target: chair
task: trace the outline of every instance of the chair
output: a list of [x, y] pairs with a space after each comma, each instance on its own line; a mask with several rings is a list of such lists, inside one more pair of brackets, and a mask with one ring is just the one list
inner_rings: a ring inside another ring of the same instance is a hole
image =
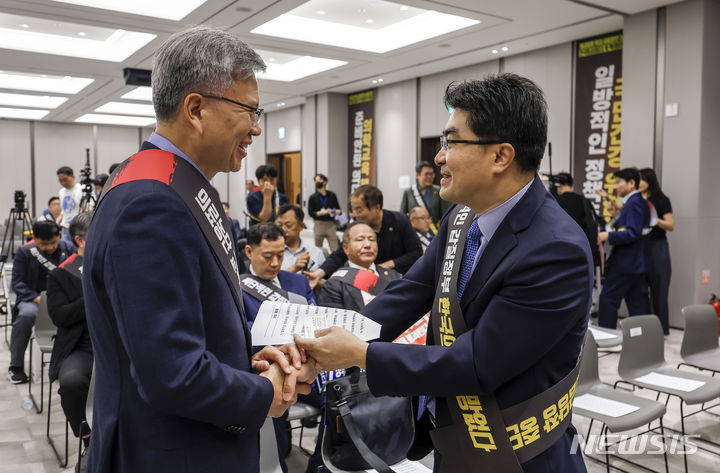
[[309, 421], [316, 425], [318, 424], [318, 419], [322, 414], [321, 410], [308, 404], [301, 402], [297, 402], [288, 408], [288, 414], [287, 421], [290, 422], [297, 420], [301, 421], [299, 427], [292, 427], [292, 430], [300, 428], [300, 436], [298, 445], [302, 452], [308, 455], [312, 455], [313, 452], [306, 450], [302, 445], [302, 440], [307, 421]]
[[[621, 346], [623, 338], [620, 330], [611, 329], [597, 326], [588, 326], [588, 331], [593, 334], [593, 338], [598, 348], [603, 349], [608, 349]], [[609, 352], [602, 356], [606, 356], [615, 353], [613, 352]]]
[[[54, 338], [57, 330], [50, 317], [47, 305], [47, 296], [44, 290], [40, 296], [41, 298], [38, 307], [38, 311], [33, 331], [33, 335], [30, 340], [30, 361], [28, 390], [29, 396], [38, 414], [42, 413], [44, 405], [44, 369], [46, 362], [45, 355], [51, 355], [53, 347]], [[32, 393], [33, 375], [32, 371], [33, 341], [38, 344], [39, 349], [41, 356], [40, 362], [41, 398], [39, 408]]]
[[259, 460], [260, 468], [260, 473], [282, 473], [282, 469], [279, 461], [278, 454], [277, 441], [272, 418], [267, 418], [260, 430], [260, 446], [259, 450], [260, 456]]
[[683, 362], [678, 364], [678, 368], [682, 365], [690, 366], [702, 370], [716, 372], [720, 372], [720, 347], [718, 343], [718, 320], [715, 310], [711, 305], [704, 304], [687, 306], [681, 309], [685, 319], [685, 328], [680, 352]]
[[[666, 405], [671, 395], [680, 398], [681, 430], [684, 439], [685, 431], [684, 418], [702, 411], [700, 410], [687, 415], [684, 414], [684, 405], [702, 404], [720, 396], [720, 381], [704, 375], [682, 371], [667, 364], [664, 357], [664, 337], [659, 319], [654, 315], [632, 316], [620, 322], [623, 335], [623, 343], [619, 362], [618, 371], [622, 380], [615, 383], [623, 382], [636, 387], [644, 388], [657, 392], [656, 401], [662, 393], [667, 395]], [[687, 456], [683, 455], [685, 469], [687, 473]]]
[[6, 270], [6, 264], [0, 263], [2, 270], [0, 273], [0, 280], [3, 284], [0, 284], [0, 289], [2, 289], [2, 295], [0, 295], [0, 311], [4, 316], [4, 321], [3, 325], [4, 331], [4, 337], [8, 348], [9, 348], [10, 344], [8, 336], [8, 328], [11, 324], [12, 319], [10, 314], [12, 314], [10, 300], [10, 294], [8, 288]]
[[[595, 340], [592, 332], [588, 331], [584, 343], [574, 405], [572, 410], [574, 414], [589, 418], [591, 420], [586, 437], [589, 439], [594, 420], [601, 422], [601, 437], [609, 431], [614, 433], [632, 430], [659, 419], [661, 434], [665, 434], [662, 420], [667, 408], [660, 402], [654, 401], [616, 390], [600, 381], [598, 371], [598, 352]], [[610, 412], [604, 409], [602, 405], [592, 406], [592, 401], [598, 399], [623, 404], [626, 410], [634, 409], [633, 411], [621, 414]], [[640, 468], [644, 467], [624, 458], [606, 453], [606, 470], [610, 472], [610, 456]], [[663, 451], [666, 473], [668, 468], [667, 452]], [[650, 432], [646, 431], [638, 435]]]
[[93, 367], [86, 403], [86, 417], [87, 421], [82, 422], [79, 430], [80, 434], [78, 440], [78, 461], [76, 465], [76, 472], [79, 473], [81, 458], [84, 452], [82, 438], [85, 433], [90, 432], [92, 423], [95, 383], [95, 371]]

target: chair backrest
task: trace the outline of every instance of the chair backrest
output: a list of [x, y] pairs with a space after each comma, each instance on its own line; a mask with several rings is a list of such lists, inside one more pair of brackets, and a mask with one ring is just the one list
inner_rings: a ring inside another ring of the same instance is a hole
[[44, 290], [40, 295], [40, 301], [38, 305], [38, 311], [34, 328], [37, 341], [40, 346], [47, 345], [52, 343], [52, 337], [56, 334], [57, 328], [53, 323], [50, 317], [47, 304], [47, 295]]
[[86, 417], [88, 425], [92, 425], [93, 413], [94, 396], [95, 388], [95, 368], [93, 365], [93, 369], [91, 374], [91, 378], [88, 391], [86, 403]]
[[598, 355], [597, 346], [592, 332], [588, 330], [585, 339], [581, 356], [580, 369], [577, 386], [577, 393], [581, 394], [589, 391], [592, 386], [600, 383], [598, 368]]
[[276, 436], [272, 418], [267, 418], [260, 430], [260, 457], [259, 462], [260, 466], [259, 473], [282, 473], [282, 469], [279, 462], [278, 451]]
[[698, 353], [718, 348], [718, 318], [714, 307], [708, 304], [699, 304], [687, 306], [682, 308], [682, 312], [685, 320], [685, 328], [681, 348], [681, 356], [684, 357]]
[[623, 335], [623, 339], [618, 368], [619, 375], [624, 378], [632, 378], [665, 364], [664, 353], [664, 338], [659, 318], [655, 315], [630, 316], [620, 322]]

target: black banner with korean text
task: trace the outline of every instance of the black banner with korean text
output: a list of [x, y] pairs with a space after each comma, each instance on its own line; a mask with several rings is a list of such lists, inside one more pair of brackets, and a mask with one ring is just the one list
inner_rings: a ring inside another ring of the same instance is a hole
[[375, 89], [348, 95], [349, 127], [348, 139], [349, 149], [349, 193], [354, 192], [359, 186], [367, 184], [375, 185], [375, 144], [374, 101]]
[[606, 220], [610, 217], [606, 204], [596, 191], [603, 188], [609, 194], [614, 194], [615, 180], [613, 173], [620, 169], [622, 98], [622, 58], [623, 32], [618, 32], [576, 42], [575, 83], [573, 174], [576, 189], [593, 203], [596, 212]]

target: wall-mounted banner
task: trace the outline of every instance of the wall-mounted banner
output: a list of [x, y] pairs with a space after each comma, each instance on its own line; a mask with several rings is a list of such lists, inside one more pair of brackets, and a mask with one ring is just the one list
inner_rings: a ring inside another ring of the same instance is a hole
[[374, 99], [375, 89], [348, 95], [349, 125], [348, 141], [349, 147], [349, 189], [350, 193], [354, 192], [359, 186], [367, 184], [375, 185], [375, 146], [374, 133], [375, 129], [374, 116]]
[[621, 121], [622, 113], [622, 54], [623, 36], [622, 31], [608, 35], [576, 41], [575, 82], [575, 107], [573, 173], [576, 188], [594, 204], [597, 213], [607, 220], [610, 216], [606, 204], [595, 190], [603, 189], [612, 195], [615, 188], [614, 172], [620, 169]]

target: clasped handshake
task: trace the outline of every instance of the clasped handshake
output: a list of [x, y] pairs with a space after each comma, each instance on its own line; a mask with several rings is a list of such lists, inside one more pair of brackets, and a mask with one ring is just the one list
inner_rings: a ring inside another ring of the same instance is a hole
[[336, 326], [317, 331], [314, 339], [301, 337], [295, 333], [295, 342], [280, 346], [266, 346], [252, 357], [252, 368], [254, 372], [271, 380], [274, 390], [274, 397], [268, 413], [268, 417], [280, 417], [297, 399], [297, 394], [309, 394], [311, 390], [310, 385], [321, 371], [348, 368], [354, 366], [364, 368], [368, 344], [346, 330]]

